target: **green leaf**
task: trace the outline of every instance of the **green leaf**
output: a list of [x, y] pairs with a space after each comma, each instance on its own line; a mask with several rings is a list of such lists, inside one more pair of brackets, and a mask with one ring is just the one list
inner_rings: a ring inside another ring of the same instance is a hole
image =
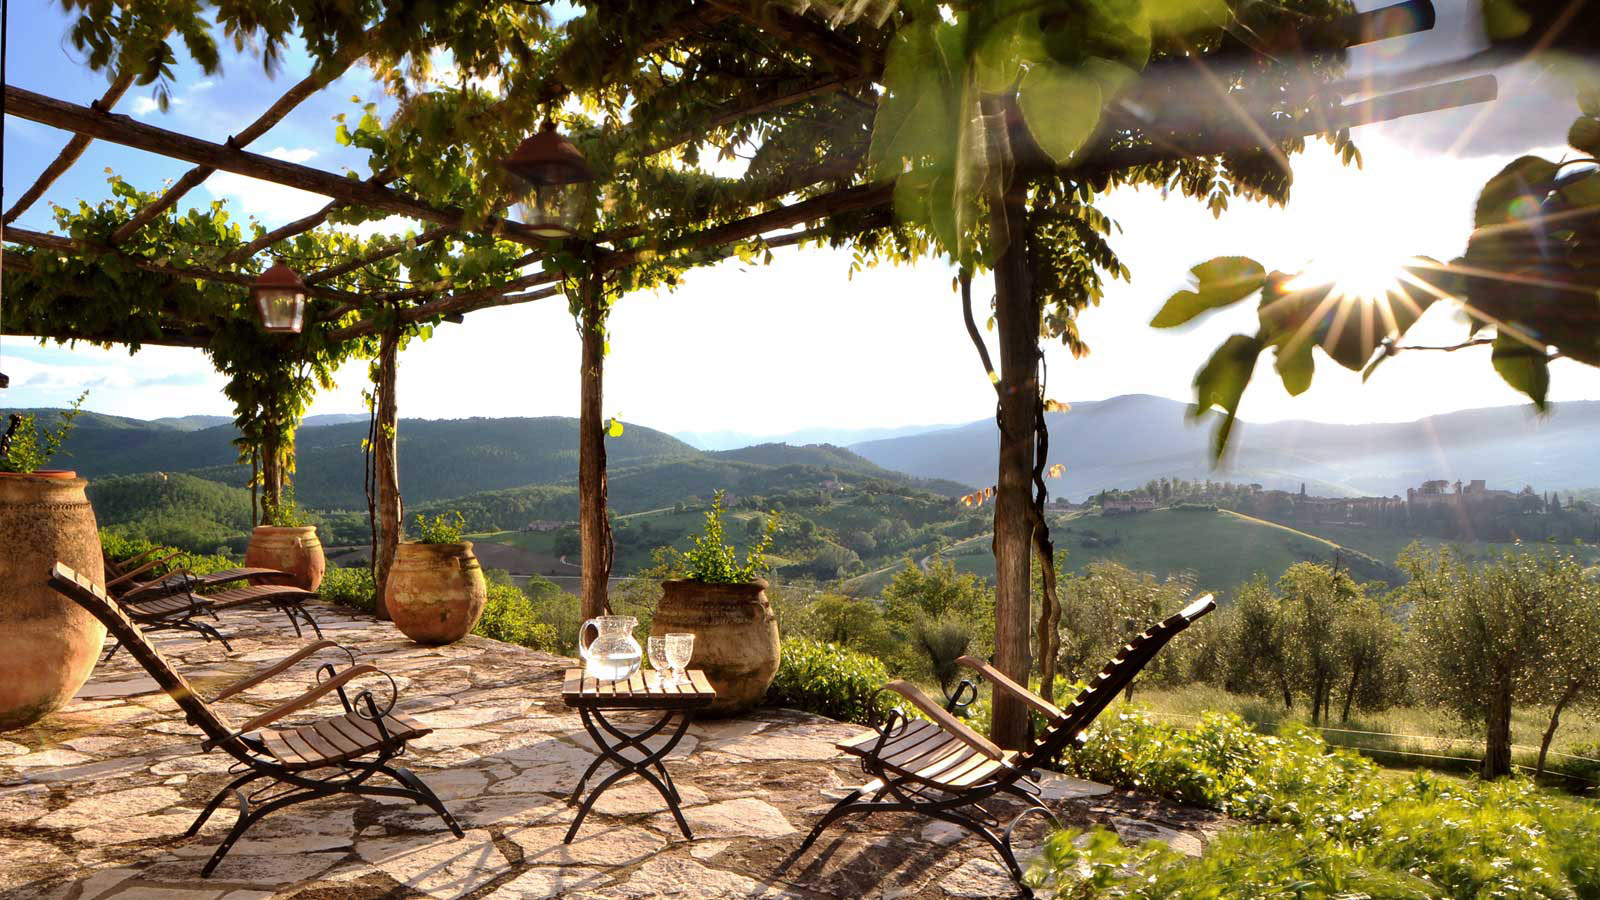
[[1548, 358], [1543, 348], [1530, 345], [1500, 331], [1494, 340], [1491, 357], [1494, 368], [1509, 385], [1528, 396], [1541, 412], [1547, 409], [1547, 393], [1549, 385]]
[[1475, 211], [1475, 226], [1479, 228], [1530, 216], [1537, 212], [1539, 202], [1548, 191], [1559, 167], [1554, 164], [1536, 156], [1523, 156], [1511, 162], [1486, 183], [1480, 194]]
[[1261, 288], [1266, 283], [1266, 274], [1262, 264], [1244, 257], [1218, 257], [1195, 266], [1190, 270], [1195, 280], [1195, 289], [1180, 291], [1172, 295], [1150, 323], [1152, 327], [1165, 328], [1181, 325], [1208, 310], [1228, 305], [1243, 299]]
[[1196, 403], [1191, 412], [1191, 418], [1198, 418], [1215, 407], [1224, 410], [1224, 416], [1214, 432], [1212, 450], [1213, 460], [1220, 460], [1226, 450], [1242, 395], [1250, 380], [1263, 346], [1259, 338], [1245, 335], [1233, 335], [1224, 342], [1195, 376]]
[[1099, 122], [1103, 100], [1101, 88], [1098, 82], [1066, 66], [1048, 64], [1031, 67], [1018, 86], [1017, 103], [1032, 136], [1042, 149], [1058, 164], [1066, 164], [1089, 139]]
[[1180, 36], [1223, 28], [1231, 21], [1231, 15], [1228, 5], [1222, 0], [1145, 0], [1143, 6], [1149, 17], [1152, 30], [1159, 34]]
[[1276, 350], [1274, 367], [1280, 376], [1287, 392], [1292, 396], [1298, 396], [1310, 387], [1314, 374], [1313, 341], [1307, 339], [1280, 345]]

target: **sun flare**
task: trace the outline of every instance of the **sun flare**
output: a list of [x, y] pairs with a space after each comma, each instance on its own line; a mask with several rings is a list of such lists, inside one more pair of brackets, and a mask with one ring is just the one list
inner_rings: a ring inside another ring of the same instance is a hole
[[1325, 255], [1312, 259], [1287, 286], [1292, 290], [1298, 290], [1331, 286], [1330, 295], [1341, 300], [1375, 303], [1388, 297], [1408, 281], [1407, 267], [1415, 263], [1415, 258], [1391, 251], [1385, 252], [1368, 249], [1361, 252]]

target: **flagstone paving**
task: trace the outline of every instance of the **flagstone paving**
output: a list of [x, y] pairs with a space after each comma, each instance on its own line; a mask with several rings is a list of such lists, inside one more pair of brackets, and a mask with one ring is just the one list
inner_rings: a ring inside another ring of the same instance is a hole
[[[69, 707], [0, 741], [0, 897], [48, 900], [363, 900], [367, 898], [643, 900], [647, 898], [933, 898], [1014, 896], [1008, 880], [984, 843], [951, 826], [906, 815], [881, 815], [834, 826], [808, 853], [795, 855], [803, 836], [843, 787], [862, 781], [861, 772], [831, 746], [861, 728], [789, 710], [763, 709], [742, 719], [697, 723], [669, 760], [696, 840], [684, 840], [652, 789], [626, 780], [602, 798], [572, 845], [561, 842], [573, 812], [563, 798], [592, 758], [590, 740], [558, 697], [562, 670], [573, 661], [475, 637], [445, 648], [419, 647], [382, 622], [319, 603], [313, 609], [327, 634], [394, 676], [401, 689], [400, 708], [435, 729], [403, 759], [444, 799], [468, 833], [457, 841], [430, 811], [395, 801], [339, 797], [292, 808], [256, 824], [207, 880], [198, 871], [236, 814], [224, 809], [194, 838], [182, 836], [202, 805], [228, 780], [229, 757], [199, 752], [199, 735], [124, 653], [103, 664]], [[1092, 784], [1055, 777], [1046, 784], [1048, 801], [1067, 824], [1112, 826], [1128, 840], [1162, 839], [1183, 852], [1198, 853], [1223, 823], [1214, 816], [1120, 794]], [[233, 611], [222, 621], [235, 650], [168, 633], [154, 640], [203, 693], [292, 651], [300, 642], [277, 614]], [[241, 722], [310, 686], [315, 668], [305, 666], [218, 706]], [[1036, 844], [1042, 833], [1033, 816], [1018, 845]]]

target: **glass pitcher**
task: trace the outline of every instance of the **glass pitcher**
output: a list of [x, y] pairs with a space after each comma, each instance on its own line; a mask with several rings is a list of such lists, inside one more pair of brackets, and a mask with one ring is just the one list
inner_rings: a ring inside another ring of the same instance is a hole
[[[587, 620], [579, 630], [579, 652], [585, 664], [585, 675], [602, 680], [622, 680], [628, 678], [640, 669], [641, 647], [632, 634], [638, 623], [637, 618], [630, 616], [602, 616]], [[595, 629], [596, 635], [587, 642], [583, 639], [591, 626]]]

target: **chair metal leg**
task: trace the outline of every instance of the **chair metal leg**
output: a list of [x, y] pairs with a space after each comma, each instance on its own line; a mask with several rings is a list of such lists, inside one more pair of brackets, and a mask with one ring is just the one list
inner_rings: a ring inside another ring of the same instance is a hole
[[237, 794], [241, 809], [241, 819], [248, 811], [248, 798], [239, 789], [244, 785], [263, 776], [263, 773], [251, 771], [239, 777], [219, 791], [209, 802], [186, 832], [185, 836], [193, 836], [198, 833], [204, 824], [230, 794]]
[[854, 790], [839, 801], [827, 812], [812, 830], [800, 846], [797, 852], [802, 853], [809, 848], [826, 828], [835, 821], [848, 813], [847, 808], [862, 796], [861, 790]]
[[410, 770], [399, 766], [380, 765], [379, 770], [415, 793], [417, 800], [437, 813], [457, 838], [464, 838], [464, 831], [440, 799], [431, 788]]

